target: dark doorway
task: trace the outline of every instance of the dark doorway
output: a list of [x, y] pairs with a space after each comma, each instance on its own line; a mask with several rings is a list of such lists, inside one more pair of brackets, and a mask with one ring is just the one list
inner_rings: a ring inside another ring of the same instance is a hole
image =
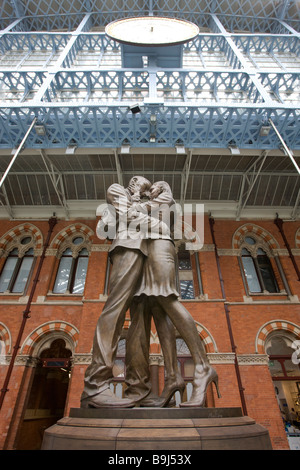
[[38, 364], [36, 368], [24, 417], [21, 425], [16, 448], [19, 450], [39, 450], [41, 447], [44, 431], [63, 417], [69, 382], [71, 350], [67, 349], [64, 339], [56, 339], [51, 344], [50, 348], [41, 353]]

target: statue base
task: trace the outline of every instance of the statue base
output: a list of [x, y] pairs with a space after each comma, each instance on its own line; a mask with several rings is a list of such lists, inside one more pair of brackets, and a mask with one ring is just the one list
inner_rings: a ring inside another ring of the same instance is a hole
[[69, 417], [65, 417], [45, 431], [41, 450], [108, 450], [115, 451], [168, 450], [177, 451], [186, 450], [271, 450], [272, 448], [268, 431], [248, 416], [243, 416], [240, 408], [148, 408], [114, 409], [110, 408], [90, 409], [72, 408]]

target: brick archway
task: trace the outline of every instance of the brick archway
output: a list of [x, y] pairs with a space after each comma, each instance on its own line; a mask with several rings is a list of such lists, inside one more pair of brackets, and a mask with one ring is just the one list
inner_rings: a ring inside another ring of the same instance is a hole
[[60, 332], [68, 336], [71, 340], [73, 344], [75, 349], [77, 345], [79, 337], [79, 330], [73, 325], [69, 323], [62, 321], [52, 321], [39, 326], [26, 338], [21, 348], [21, 354], [26, 355], [33, 355], [36, 347], [41, 340], [46, 335], [50, 333]]
[[0, 358], [1, 360], [1, 355], [5, 354], [9, 354], [11, 351], [11, 335], [9, 330], [1, 321], [0, 324], [0, 343], [1, 341], [0, 348]]
[[270, 321], [264, 324], [259, 330], [256, 337], [255, 342], [255, 352], [259, 354], [265, 354], [265, 344], [267, 337], [272, 331], [281, 330], [286, 331], [294, 334], [298, 338], [300, 338], [300, 326], [297, 325], [291, 322], [278, 319], [280, 320], [276, 320]]
[[243, 241], [245, 236], [251, 236], [251, 234], [263, 240], [268, 246], [270, 250], [278, 249], [279, 245], [273, 236], [266, 230], [256, 225], [251, 223], [247, 223], [237, 229], [233, 236], [232, 241], [232, 245], [233, 249], [238, 249]]
[[195, 322], [198, 333], [200, 337], [204, 344], [206, 353], [212, 353], [217, 352], [217, 349], [216, 344], [212, 336], [208, 331], [208, 330], [203, 327], [203, 325], [202, 325], [197, 322]]
[[7, 232], [1, 237], [0, 242], [0, 255], [2, 255], [9, 247], [11, 245], [19, 240], [21, 236], [29, 235], [33, 237], [35, 250], [41, 249], [43, 245], [43, 237], [41, 231], [37, 227], [32, 224], [28, 223], [24, 223], [17, 226]]
[[[212, 336], [208, 331], [207, 329], [203, 327], [204, 326], [195, 321], [195, 326], [196, 324], [197, 331], [204, 345], [206, 353], [213, 353], [217, 352], [217, 347], [215, 342]], [[152, 331], [151, 334], [151, 341], [150, 341], [152, 349], [151, 352], [156, 353], [157, 353], [162, 350], [161, 349], [158, 336], [156, 332], [155, 335]]]
[[71, 237], [78, 235], [79, 236], [80, 235], [87, 239], [91, 240], [94, 234], [93, 230], [91, 228], [84, 224], [80, 223], [76, 223], [69, 226], [62, 230], [56, 235], [51, 244], [50, 248], [53, 249], [58, 249], [65, 242]]

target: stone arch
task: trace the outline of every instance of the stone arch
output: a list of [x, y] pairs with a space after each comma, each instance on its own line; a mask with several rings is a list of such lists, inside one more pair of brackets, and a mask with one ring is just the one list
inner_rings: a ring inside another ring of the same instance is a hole
[[[206, 353], [211, 353], [218, 352], [217, 346], [215, 341], [213, 337], [209, 331], [202, 325], [199, 323], [195, 321], [196, 328], [199, 335], [204, 345]], [[159, 339], [157, 333], [155, 333], [151, 332], [151, 344], [159, 345]]]
[[4, 323], [0, 322], [0, 359], [1, 357], [2, 356], [8, 354], [11, 352], [11, 335], [9, 330], [5, 325]]
[[65, 228], [58, 233], [54, 238], [50, 246], [50, 250], [55, 250], [60, 252], [64, 251], [65, 245], [69, 244], [70, 240], [76, 238], [76, 236], [80, 236], [84, 238], [86, 244], [91, 246], [92, 242], [92, 237], [94, 236], [94, 232], [91, 228], [86, 225], [82, 223], [75, 223]]
[[45, 323], [41, 325], [31, 332], [25, 340], [21, 348], [21, 354], [26, 355], [34, 356], [38, 356], [44, 349], [48, 348], [50, 343], [56, 337], [65, 339], [67, 345], [71, 350], [73, 355], [74, 353], [78, 342], [79, 336], [79, 330], [73, 325], [69, 323], [64, 321], [57, 320]]
[[274, 331], [279, 330], [285, 331], [293, 334], [296, 338], [300, 338], [300, 326], [293, 323], [285, 320], [277, 319], [278, 320], [273, 320], [266, 323], [258, 330], [255, 341], [255, 352], [259, 354], [265, 354], [265, 346], [267, 337]]
[[263, 240], [268, 247], [270, 251], [272, 251], [279, 248], [279, 245], [275, 238], [268, 231], [261, 227], [251, 223], [247, 223], [237, 229], [234, 234], [232, 240], [232, 249], [239, 249], [244, 240], [245, 236], [252, 236], [258, 240]]
[[22, 250], [24, 247], [21, 243], [21, 239], [27, 236], [32, 236], [32, 242], [28, 245], [26, 245], [26, 249], [31, 246], [34, 248], [35, 252], [41, 249], [43, 245], [43, 238], [42, 233], [37, 227], [30, 223], [25, 223], [17, 226], [13, 228], [4, 234], [0, 239], [0, 256], [8, 254], [10, 250], [16, 247]]
[[206, 353], [211, 353], [218, 352], [217, 346], [215, 341], [213, 337], [209, 331], [202, 325], [199, 323], [195, 321], [196, 327], [199, 335], [205, 347]]

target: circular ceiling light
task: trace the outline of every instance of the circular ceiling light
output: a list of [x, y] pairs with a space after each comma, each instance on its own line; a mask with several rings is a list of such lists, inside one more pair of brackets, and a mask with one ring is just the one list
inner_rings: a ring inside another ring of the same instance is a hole
[[196, 37], [199, 33], [199, 27], [188, 21], [180, 19], [161, 17], [147, 17], [126, 18], [114, 21], [107, 25], [104, 32], [111, 38], [121, 43], [140, 46], [167, 46], [181, 44], [189, 41]]

